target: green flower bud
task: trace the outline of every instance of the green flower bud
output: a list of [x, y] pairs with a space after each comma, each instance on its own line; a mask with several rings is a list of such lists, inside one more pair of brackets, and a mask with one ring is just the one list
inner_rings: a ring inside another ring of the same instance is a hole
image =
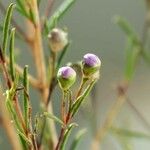
[[58, 28], [56, 28], [52, 29], [52, 30], [48, 36], [51, 50], [54, 52], [58, 52], [64, 49], [64, 48], [68, 43], [68, 34], [64, 31]]
[[67, 66], [63, 67], [62, 67], [58, 70], [57, 77], [58, 81], [61, 88], [61, 89], [66, 90], [68, 90], [74, 83], [76, 79], [76, 72], [71, 67]]
[[89, 54], [84, 55], [82, 63], [83, 67], [83, 72], [86, 77], [88, 77], [92, 76], [99, 71], [101, 64], [101, 62], [99, 58], [97, 58], [99, 57], [93, 54], [87, 53]]

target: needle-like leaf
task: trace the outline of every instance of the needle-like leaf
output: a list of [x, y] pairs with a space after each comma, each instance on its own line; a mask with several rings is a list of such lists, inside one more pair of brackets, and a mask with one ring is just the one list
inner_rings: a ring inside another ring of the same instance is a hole
[[9, 28], [12, 14], [13, 9], [15, 5], [12, 3], [11, 3], [8, 8], [6, 14], [5, 21], [4, 19], [3, 32], [3, 52], [4, 56], [5, 56], [7, 45], [8, 40]]
[[47, 22], [46, 25], [46, 29], [47, 35], [49, 33], [51, 29], [55, 27], [60, 19], [62, 18], [65, 13], [65, 11], [66, 13], [68, 9], [69, 11], [69, 8], [73, 5], [76, 0], [64, 0], [64, 1], [56, 11], [50, 18]]
[[15, 75], [14, 62], [14, 47], [15, 33], [15, 29], [14, 27], [11, 31], [10, 40], [10, 45], [9, 49], [10, 51], [9, 55], [10, 63], [10, 72], [12, 80], [13, 82], [15, 79]]

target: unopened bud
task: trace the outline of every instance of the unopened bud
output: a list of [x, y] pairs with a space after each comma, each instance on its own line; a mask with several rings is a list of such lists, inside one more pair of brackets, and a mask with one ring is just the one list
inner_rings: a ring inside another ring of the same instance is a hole
[[66, 90], [68, 90], [74, 83], [76, 79], [76, 73], [74, 69], [68, 66], [64, 67], [62, 67], [58, 70], [57, 77], [59, 84], [61, 88], [61, 89]]
[[58, 52], [64, 49], [64, 48], [68, 43], [68, 36], [67, 32], [63, 31], [64, 30], [57, 28], [56, 28], [52, 29], [52, 30], [48, 36], [50, 44], [50, 47], [53, 52]]
[[101, 62], [99, 58], [95, 54], [91, 54], [89, 53], [85, 55], [84, 55], [82, 63], [83, 67], [83, 72], [85, 76], [89, 77], [99, 71], [101, 64]]

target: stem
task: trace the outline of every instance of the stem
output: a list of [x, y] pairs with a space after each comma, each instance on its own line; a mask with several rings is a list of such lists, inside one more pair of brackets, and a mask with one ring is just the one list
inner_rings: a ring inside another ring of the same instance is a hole
[[[67, 101], [66, 97], [67, 99], [66, 93], [67, 95], [66, 91], [62, 91], [63, 93], [62, 94], [61, 107], [61, 117], [64, 124], [67, 125], [66, 118], [66, 110], [64, 109], [66, 109], [65, 105], [66, 107], [65, 102], [66, 99]], [[63, 127], [62, 126], [61, 130], [57, 145], [56, 146], [55, 150], [59, 150], [60, 145], [64, 136], [65, 128]]]
[[[31, 35], [30, 38], [32, 42], [31, 41], [30, 45], [32, 49], [35, 61], [35, 62], [37, 73], [38, 78], [42, 85], [45, 85], [46, 81], [46, 70], [45, 65], [44, 54], [42, 42], [41, 28], [39, 14], [37, 5], [37, 1], [35, 0], [31, 0], [29, 1], [31, 9], [35, 12], [33, 12], [34, 14], [36, 23], [35, 25], [31, 22], [28, 20], [28, 23], [27, 21], [29, 35]], [[43, 98], [44, 103], [46, 100], [46, 96], [44, 88], [42, 92]], [[33, 33], [32, 35], [29, 33]]]
[[18, 100], [17, 96], [15, 95], [13, 100], [15, 109], [17, 113], [19, 119], [21, 123], [22, 127], [23, 128], [25, 133], [27, 134], [25, 135], [28, 135], [28, 131], [25, 124], [21, 110]]
[[[46, 111], [47, 111], [49, 103], [50, 102], [53, 90], [54, 90], [56, 80], [55, 82], [55, 71], [56, 57], [56, 53], [52, 52], [51, 54], [53, 55], [51, 55], [52, 61], [52, 72], [50, 81], [49, 90], [48, 97], [46, 103]], [[46, 118], [44, 118], [43, 124], [40, 136], [38, 146], [40, 149], [42, 141], [43, 137], [46, 124]]]
[[54, 1], [55, 0], [49, 0], [48, 3], [45, 13], [46, 18], [50, 15]]
[[128, 100], [126, 100], [128, 104], [137, 115], [141, 120], [142, 122], [149, 131], [150, 129], [150, 124], [149, 123], [142, 114], [135, 106], [129, 98], [126, 99]]
[[88, 78], [82, 76], [81, 83], [79, 87], [79, 89], [77, 93], [76, 98], [77, 99], [80, 95], [86, 82], [87, 82]]
[[42, 25], [42, 30], [43, 30], [46, 20], [49, 16], [51, 12], [54, 2], [54, 0], [49, 0], [47, 6], [46, 10], [45, 11], [44, 19]]
[[[30, 4], [30, 6], [33, 11], [35, 18], [35, 25], [28, 20], [27, 22], [29, 35], [31, 35], [32, 32], [33, 34], [34, 35], [30, 37], [32, 42], [30, 45], [32, 49], [35, 61], [36, 68], [38, 76], [38, 79], [43, 88], [41, 90], [42, 99], [45, 105], [48, 97], [48, 93], [49, 89], [45, 86], [47, 82], [46, 73], [46, 69], [44, 57], [44, 54], [42, 42], [41, 25], [40, 21], [39, 12], [37, 4], [37, 0], [31, 0], [27, 2], [31, 3]], [[52, 143], [56, 143], [57, 139], [56, 129], [55, 128], [54, 121], [50, 121], [52, 122], [49, 122], [49, 126], [51, 131], [53, 131], [52, 142]], [[52, 107], [50, 104], [48, 110], [52, 115], [53, 113]]]
[[65, 102], [66, 94], [64, 90], [63, 93], [61, 103], [61, 117], [63, 122], [65, 123], [66, 112], [65, 111]]
[[118, 97], [116, 101], [108, 113], [104, 122], [102, 126], [103, 127], [100, 127], [98, 131], [97, 131], [93, 141], [91, 147], [92, 150], [99, 150], [99, 146], [101, 143], [103, 139], [107, 133], [109, 129], [110, 129], [112, 125], [114, 120], [116, 119], [117, 115], [121, 109], [126, 100], [126, 95], [125, 97], [127, 89], [128, 86], [126, 82], [123, 85], [118, 87]]
[[52, 65], [52, 69], [50, 70], [52, 70], [50, 82], [49, 88], [49, 92], [48, 97], [46, 103], [46, 105], [47, 107], [51, 99], [51, 95], [56, 84], [56, 80], [55, 77], [56, 71], [55, 73], [56, 65], [55, 67], [56, 63], [56, 53], [55, 52], [51, 52]]
[[65, 130], [66, 129], [62, 128], [60, 134], [57, 145], [56, 146], [55, 150], [59, 150], [60, 145], [64, 135]]
[[125, 98], [124, 95], [120, 95], [115, 103], [111, 109], [108, 113], [104, 123], [102, 127], [103, 128], [101, 128], [97, 131], [96, 136], [95, 136], [92, 144], [92, 148], [90, 149], [95, 150], [99, 150], [99, 145], [101, 144], [102, 140], [112, 125], [112, 124], [121, 108], [121, 107], [124, 103], [125, 102]]
[[70, 111], [72, 104], [72, 91], [70, 90], [68, 90], [69, 98], [69, 106], [68, 111]]

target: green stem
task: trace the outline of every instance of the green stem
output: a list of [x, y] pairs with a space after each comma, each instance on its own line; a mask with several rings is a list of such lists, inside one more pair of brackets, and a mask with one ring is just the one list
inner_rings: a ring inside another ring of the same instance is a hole
[[89, 78], [82, 77], [80, 86], [76, 96], [76, 99], [80, 96], [84, 86], [88, 79]]

